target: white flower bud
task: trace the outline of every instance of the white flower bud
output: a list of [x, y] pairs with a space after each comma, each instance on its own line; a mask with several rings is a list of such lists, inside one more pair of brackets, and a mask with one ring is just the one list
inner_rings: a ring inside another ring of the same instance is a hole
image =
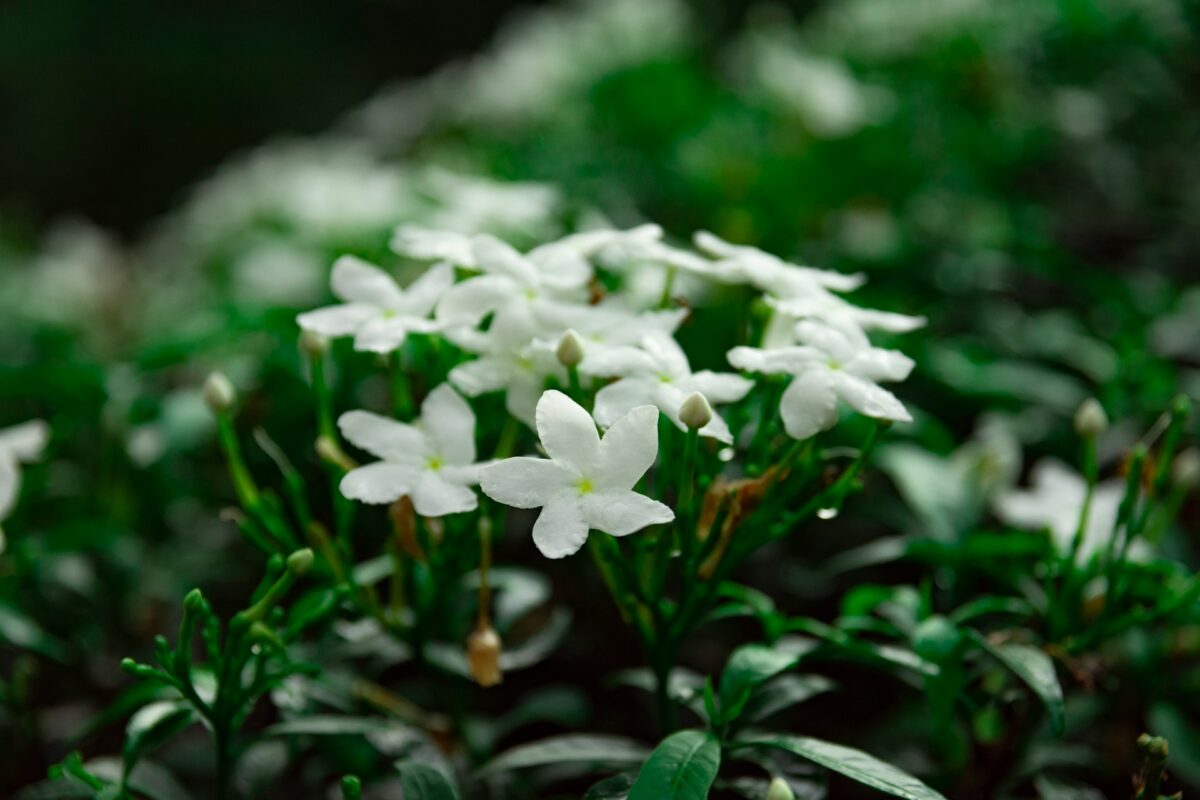
[[783, 778], [777, 777], [770, 782], [765, 800], [795, 800], [795, 794]]
[[679, 419], [687, 427], [692, 430], [699, 430], [705, 427], [712, 420], [713, 414], [712, 408], [705, 396], [699, 392], [694, 392], [682, 402], [679, 411]]
[[329, 351], [330, 345], [329, 339], [325, 336], [305, 328], [301, 333], [299, 340], [299, 344], [301, 351], [311, 358], [319, 358], [325, 355]]
[[1103, 408], [1095, 398], [1087, 398], [1079, 407], [1074, 416], [1074, 426], [1078, 434], [1085, 437], [1094, 438], [1105, 432], [1108, 427], [1108, 418]]
[[558, 360], [563, 366], [570, 368], [578, 366], [584, 358], [584, 345], [578, 334], [573, 329], [569, 329], [562, 334], [555, 352]]
[[1200, 484], [1200, 451], [1195, 448], [1188, 448], [1177, 455], [1173, 462], [1171, 476], [1172, 481], [1177, 488], [1184, 490], [1191, 490]]
[[203, 397], [206, 404], [213, 413], [220, 414], [229, 410], [236, 401], [237, 397], [236, 389], [227, 377], [219, 372], [213, 372], [207, 378], [203, 387]]

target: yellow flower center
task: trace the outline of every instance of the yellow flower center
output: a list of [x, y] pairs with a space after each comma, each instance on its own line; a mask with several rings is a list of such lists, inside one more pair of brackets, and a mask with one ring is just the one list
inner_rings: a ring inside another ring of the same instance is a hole
[[581, 477], [576, 484], [580, 494], [587, 494], [593, 492], [595, 487], [589, 479], [585, 477]]

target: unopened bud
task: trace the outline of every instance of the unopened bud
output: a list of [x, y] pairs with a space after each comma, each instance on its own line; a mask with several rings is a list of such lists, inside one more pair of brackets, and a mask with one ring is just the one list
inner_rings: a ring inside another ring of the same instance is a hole
[[207, 378], [203, 387], [203, 399], [211, 411], [216, 414], [221, 414], [229, 410], [235, 402], [237, 397], [236, 389], [227, 377], [219, 372], [213, 372]]
[[578, 366], [584, 358], [584, 345], [579, 335], [573, 329], [569, 329], [561, 336], [555, 352], [557, 359], [563, 366], [570, 368]]
[[467, 642], [467, 657], [469, 673], [476, 683], [485, 688], [497, 685], [503, 680], [499, 661], [502, 650], [502, 641], [490, 624], [483, 622], [469, 636]]
[[190, 591], [184, 598], [184, 608], [191, 613], [195, 613], [199, 611], [204, 607], [205, 601], [200, 589], [196, 588]]
[[1108, 429], [1108, 418], [1103, 408], [1095, 398], [1087, 398], [1079, 407], [1074, 416], [1074, 426], [1077, 433], [1082, 436], [1089, 438], [1096, 438]]
[[783, 778], [775, 777], [769, 785], [765, 800], [795, 800], [795, 795], [788, 783]]
[[1200, 484], [1200, 451], [1195, 448], [1188, 448], [1177, 455], [1172, 465], [1171, 480], [1176, 487], [1182, 490], [1191, 490]]
[[699, 392], [694, 392], [682, 402], [679, 411], [679, 419], [687, 427], [692, 430], [699, 430], [705, 427], [712, 420], [713, 414], [712, 408], [705, 396]]
[[330, 345], [329, 339], [325, 336], [310, 330], [304, 329], [301, 333], [299, 340], [299, 344], [301, 351], [311, 358], [319, 358], [325, 355], [329, 351]]
[[302, 576], [308, 572], [314, 561], [314, 555], [312, 549], [305, 548], [294, 552], [287, 557], [286, 565], [288, 572], [297, 577]]

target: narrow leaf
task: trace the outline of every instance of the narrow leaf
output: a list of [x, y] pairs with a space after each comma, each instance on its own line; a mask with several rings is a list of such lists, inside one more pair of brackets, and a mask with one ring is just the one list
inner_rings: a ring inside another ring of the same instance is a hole
[[496, 757], [481, 768], [480, 774], [561, 763], [638, 764], [647, 758], [647, 749], [636, 741], [622, 737], [593, 734], [569, 734], [551, 737], [515, 747]]
[[972, 637], [982, 647], [1012, 671], [1036, 693], [1047, 709], [1053, 731], [1060, 736], [1065, 729], [1065, 710], [1063, 692], [1057, 677], [1053, 661], [1049, 655], [1041, 649], [1025, 644], [1009, 642], [994, 644], [982, 635], [975, 632]]
[[811, 738], [785, 735], [753, 740], [742, 743], [755, 747], [781, 749], [795, 754], [875, 789], [905, 800], [947, 800], [944, 796], [898, 768], [859, 750]]
[[396, 765], [401, 773], [401, 780], [405, 800], [458, 800], [458, 794], [449, 778], [438, 769], [425, 763], [414, 761], [406, 761]]

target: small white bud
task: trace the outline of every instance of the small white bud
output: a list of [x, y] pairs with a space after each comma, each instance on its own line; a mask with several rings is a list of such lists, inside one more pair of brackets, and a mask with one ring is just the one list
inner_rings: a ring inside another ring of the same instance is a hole
[[1195, 448], [1188, 448], [1177, 455], [1173, 462], [1171, 476], [1172, 481], [1177, 488], [1187, 491], [1200, 485], [1200, 451]]
[[237, 395], [236, 389], [227, 377], [219, 372], [213, 372], [207, 378], [203, 387], [203, 397], [206, 404], [213, 413], [218, 414], [228, 411], [236, 401]]
[[562, 334], [555, 352], [558, 360], [563, 366], [571, 368], [578, 366], [584, 358], [584, 345], [578, 334], [573, 329], [569, 329]]
[[1078, 434], [1085, 437], [1094, 438], [1105, 432], [1108, 427], [1108, 418], [1103, 408], [1095, 398], [1087, 398], [1079, 407], [1074, 416], [1074, 426]]
[[783, 778], [777, 777], [770, 782], [765, 800], [795, 800], [795, 795], [787, 782]]
[[699, 430], [705, 427], [712, 420], [713, 414], [712, 408], [704, 395], [699, 392], [694, 392], [682, 402], [679, 411], [679, 419], [687, 427], [692, 430]]
[[299, 344], [301, 351], [311, 358], [319, 358], [325, 355], [329, 351], [330, 345], [329, 339], [323, 335], [310, 330], [304, 329], [301, 333], [299, 340]]

